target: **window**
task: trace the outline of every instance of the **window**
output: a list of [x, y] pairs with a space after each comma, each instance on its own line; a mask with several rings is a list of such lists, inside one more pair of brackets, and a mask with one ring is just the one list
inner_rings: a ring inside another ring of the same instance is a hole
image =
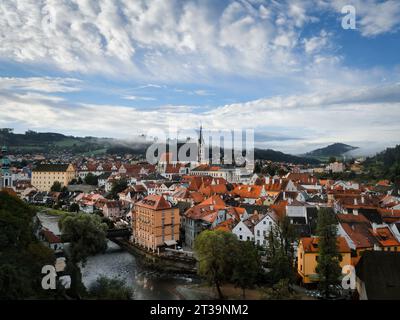
[[243, 238], [242, 234], [241, 236], [240, 234], [239, 239], [242, 240]]

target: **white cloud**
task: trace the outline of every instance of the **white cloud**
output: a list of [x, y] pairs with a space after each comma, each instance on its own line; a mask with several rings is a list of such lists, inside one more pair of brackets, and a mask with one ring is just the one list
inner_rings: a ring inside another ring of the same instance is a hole
[[80, 91], [81, 80], [70, 78], [63, 78], [41, 77], [29, 77], [25, 78], [21, 77], [0, 77], [0, 90], [28, 90], [49, 93], [61, 93]]
[[[292, 65], [301, 63], [294, 50], [302, 27], [306, 23], [313, 21], [301, 1], [282, 3], [273, 2], [258, 4], [243, 0], [228, 1], [225, 7], [213, 6], [211, 2], [148, 0], [137, 1], [121, 0], [117, 2], [108, 0], [93, 1], [41, 0], [3, 0], [0, 4], [0, 59], [10, 60], [33, 64], [50, 64], [68, 72], [75, 71], [87, 73], [104, 73], [116, 76], [174, 80], [206, 78], [213, 72], [248, 74], [275, 73], [278, 66], [282, 69], [282, 61], [290, 61]], [[275, 22], [278, 16], [286, 22], [280, 26], [276, 26]]]
[[356, 27], [360, 32], [362, 36], [368, 37], [372, 37], [387, 33], [394, 33], [398, 31], [400, 26], [400, 1], [394, 0], [341, 0], [327, 1], [325, 0], [318, 3], [324, 7], [333, 8], [340, 12], [343, 6], [348, 5], [353, 5], [356, 10]]
[[[359, 88], [355, 90], [336, 89], [310, 94], [279, 96], [223, 106], [202, 112], [200, 107], [188, 106], [162, 105], [152, 110], [144, 110], [121, 105], [77, 104], [67, 103], [61, 99], [39, 95], [1, 92], [0, 96], [1, 126], [15, 124], [20, 127], [41, 130], [61, 132], [69, 134], [131, 138], [138, 134], [145, 133], [151, 128], [166, 130], [170, 124], [184, 130], [197, 128], [201, 121], [204, 127], [216, 129], [245, 129], [250, 128], [269, 137], [265, 142], [257, 142], [262, 146], [290, 152], [303, 152], [307, 146], [315, 146], [338, 141], [358, 145], [362, 142], [378, 144], [384, 146], [393, 143], [394, 138], [400, 135], [398, 120], [400, 116], [400, 84]], [[87, 119], [91, 119], [91, 125], [87, 127]]]
[[126, 100], [135, 100], [150, 101], [154, 101], [158, 99], [152, 97], [138, 96], [132, 95], [129, 95], [121, 97]]

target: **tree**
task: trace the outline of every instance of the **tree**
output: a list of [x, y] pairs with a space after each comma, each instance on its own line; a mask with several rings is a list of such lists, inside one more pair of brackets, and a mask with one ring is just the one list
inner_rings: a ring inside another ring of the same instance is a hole
[[97, 186], [98, 182], [98, 177], [92, 174], [93, 173], [88, 173], [85, 178], [84, 180], [86, 184], [90, 185], [94, 185]]
[[62, 186], [60, 182], [59, 181], [55, 181], [51, 187], [50, 191], [55, 192], [61, 192], [62, 188]]
[[290, 280], [288, 279], [281, 279], [280, 281], [275, 284], [270, 288], [268, 288], [264, 289], [264, 291], [263, 298], [267, 300], [289, 300], [296, 299], [296, 295], [290, 287]]
[[318, 246], [319, 250], [318, 261], [316, 271], [319, 276], [319, 288], [326, 299], [335, 291], [331, 288], [340, 282], [341, 271], [340, 262], [342, 258], [341, 254], [338, 252], [337, 237], [337, 222], [334, 214], [329, 211], [325, 208], [321, 208], [318, 213], [317, 232], [319, 239]]
[[243, 300], [245, 297], [245, 289], [253, 286], [255, 283], [260, 272], [260, 268], [261, 264], [259, 255], [257, 249], [253, 243], [249, 241], [238, 241], [237, 248], [234, 252], [235, 254], [235, 258], [233, 270], [232, 280], [234, 284], [242, 289], [242, 294]]
[[81, 281], [81, 275], [78, 263], [80, 262], [84, 265], [89, 256], [105, 251], [107, 247], [106, 235], [107, 225], [101, 222], [101, 218], [95, 215], [92, 215], [80, 213], [81, 214], [66, 214], [60, 219], [59, 224], [64, 239], [70, 242], [70, 251], [69, 249], [70, 261], [69, 269], [71, 272], [71, 289], [74, 295], [80, 296], [85, 291]]
[[72, 212], [79, 212], [80, 208], [78, 204], [74, 202], [74, 203], [71, 204], [69, 208], [69, 211]]
[[199, 263], [198, 270], [199, 275], [205, 277], [210, 285], [215, 285], [220, 300], [224, 298], [220, 287], [223, 282], [231, 279], [234, 262], [234, 257], [232, 254], [237, 248], [237, 237], [231, 233], [217, 230], [215, 231], [205, 230], [196, 237], [194, 247]]
[[59, 222], [60, 228], [62, 232], [62, 236], [67, 238], [70, 242], [70, 250], [71, 260], [75, 263], [81, 262], [85, 263], [87, 258], [92, 255], [105, 251], [107, 247], [106, 235], [107, 229], [107, 225], [102, 222], [99, 216], [81, 213], [76, 215], [67, 214], [62, 217]]
[[127, 188], [127, 182], [125, 179], [121, 179], [115, 182], [114, 181], [112, 188], [110, 192], [110, 197], [114, 199], [116, 199], [118, 198], [118, 194]]
[[267, 257], [268, 265], [271, 270], [269, 273], [269, 279], [272, 284], [276, 284], [283, 279], [287, 279], [293, 282], [295, 273], [294, 266], [294, 258], [295, 260], [293, 244], [297, 238], [294, 228], [289, 219], [286, 216], [279, 224], [275, 225], [269, 233], [267, 241]]
[[44, 292], [41, 287], [40, 283], [41, 277], [41, 268], [47, 264], [53, 264], [55, 259], [53, 252], [37, 240], [34, 236], [34, 217], [36, 213], [34, 209], [16, 197], [12, 196], [5, 192], [0, 192], [0, 300], [5, 299], [28, 299], [44, 297], [48, 298], [55, 297], [55, 292]]
[[104, 300], [130, 300], [133, 295], [133, 291], [130, 287], [126, 286], [122, 280], [115, 278], [108, 278], [104, 276], [100, 276], [96, 281], [91, 287], [89, 291], [89, 296], [95, 299]]
[[332, 156], [329, 158], [329, 163], [333, 163], [336, 162], [336, 157]]
[[255, 162], [254, 173], [261, 173], [262, 166], [260, 162], [258, 161]]

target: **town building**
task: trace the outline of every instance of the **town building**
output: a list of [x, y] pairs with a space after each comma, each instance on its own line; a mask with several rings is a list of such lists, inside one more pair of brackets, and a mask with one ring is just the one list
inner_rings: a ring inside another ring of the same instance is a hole
[[[297, 255], [297, 262], [298, 264], [297, 269], [298, 273], [301, 278], [303, 283], [306, 284], [318, 282], [319, 277], [316, 271], [316, 268], [318, 264], [319, 249], [318, 247], [319, 239], [316, 237], [308, 237], [304, 238], [301, 238], [298, 246]], [[340, 262], [340, 266], [351, 265], [351, 251], [346, 241], [343, 237], [338, 237], [337, 240], [338, 247], [338, 251], [341, 255], [342, 259]]]
[[145, 248], [154, 252], [159, 250], [162, 246], [175, 246], [179, 238], [179, 231], [180, 221], [179, 208], [171, 206], [171, 203], [164, 199], [164, 197], [160, 195], [150, 195], [145, 198], [134, 205], [132, 224], [135, 243]]
[[71, 164], [40, 164], [32, 170], [32, 179], [31, 184], [36, 188], [41, 191], [49, 191], [55, 182], [60, 182], [62, 186], [67, 186], [76, 176], [76, 172], [74, 166]]

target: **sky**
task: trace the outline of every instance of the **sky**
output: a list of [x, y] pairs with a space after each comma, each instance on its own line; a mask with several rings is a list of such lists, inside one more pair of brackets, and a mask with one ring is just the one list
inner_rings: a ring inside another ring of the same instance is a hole
[[[394, 0], [236, 0], [224, 1], [202, 0], [97, 0], [0, 0], [0, 127], [14, 128], [15, 132], [30, 130], [63, 133], [69, 135], [108, 137], [132, 139], [153, 129], [165, 130], [177, 126], [179, 138], [183, 138], [189, 129], [197, 128], [202, 124], [205, 129], [253, 129], [255, 133], [255, 146], [293, 153], [302, 153], [336, 142], [348, 143], [366, 150], [378, 150], [399, 143], [400, 126], [400, 1]], [[344, 29], [341, 22], [348, 12], [341, 11], [346, 4], [355, 8], [355, 29]]]

